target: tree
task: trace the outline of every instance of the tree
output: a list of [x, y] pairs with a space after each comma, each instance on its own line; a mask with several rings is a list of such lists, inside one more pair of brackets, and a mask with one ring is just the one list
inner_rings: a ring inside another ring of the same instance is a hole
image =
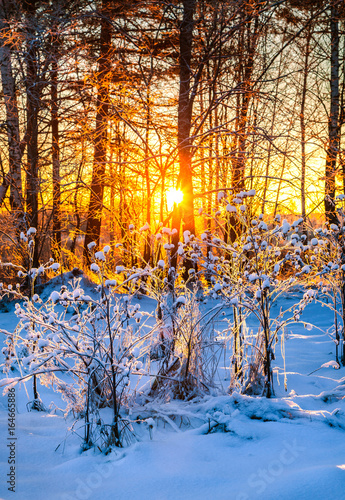
[[[43, 81], [39, 79], [38, 68], [38, 40], [36, 30], [36, 12], [37, 4], [36, 0], [24, 1], [23, 6], [25, 12], [26, 60], [26, 110], [27, 132], [27, 155], [26, 198], [28, 225], [37, 229], [38, 225], [38, 214], [39, 206], [38, 202], [39, 190], [38, 167], [38, 117], [41, 104], [40, 100], [41, 96], [40, 88]], [[35, 244], [34, 267], [38, 266], [38, 245]]]
[[[244, 1], [239, 15], [240, 19], [240, 26], [238, 32], [238, 58], [236, 71], [237, 85], [237, 99], [235, 127], [231, 149], [232, 161], [231, 184], [233, 189], [237, 192], [245, 190], [245, 171], [247, 159], [247, 155], [246, 148], [248, 136], [248, 118], [249, 106], [254, 93], [254, 84], [253, 77], [255, 57], [262, 26], [260, 23], [261, 10], [265, 3], [258, 0]], [[225, 235], [227, 241], [235, 241], [241, 231], [237, 218], [232, 213], [228, 219]]]
[[93, 168], [90, 192], [90, 198], [87, 215], [87, 219], [84, 246], [84, 258], [88, 261], [89, 257], [88, 246], [94, 240], [99, 247], [103, 204], [104, 186], [104, 180], [106, 164], [108, 131], [109, 93], [109, 82], [111, 67], [111, 26], [109, 20], [112, 4], [111, 0], [102, 0], [100, 15], [101, 32], [100, 33], [100, 50], [98, 59], [97, 82], [96, 121], [94, 136], [94, 153]]
[[10, 199], [11, 211], [17, 217], [19, 233], [23, 226], [23, 205], [21, 165], [23, 150], [20, 140], [19, 115], [16, 94], [16, 87], [12, 67], [12, 51], [14, 50], [10, 35], [9, 13], [6, 7], [5, 0], [0, 0], [0, 59], [1, 79], [6, 111], [6, 124], [8, 144], [9, 169], [0, 189], [0, 206], [3, 202], [10, 185]]
[[325, 210], [326, 220], [330, 223], [338, 224], [338, 219], [336, 213], [335, 202], [337, 159], [340, 143], [339, 108], [340, 100], [339, 87], [339, 31], [338, 0], [331, 0], [331, 13], [330, 18], [331, 40], [330, 88], [330, 109], [328, 125], [328, 145], [326, 153], [325, 186]]
[[[174, 251], [172, 266], [176, 268], [177, 258], [177, 245], [179, 240], [181, 219], [182, 217], [184, 224], [183, 231], [190, 231], [191, 235], [195, 233], [192, 172], [191, 157], [191, 140], [190, 135], [192, 120], [193, 103], [195, 95], [195, 91], [191, 94], [192, 80], [192, 51], [194, 20], [194, 16], [196, 0], [183, 0], [183, 16], [180, 24], [179, 45], [179, 86], [178, 109], [178, 129], [177, 136], [179, 159], [179, 170], [178, 187], [181, 187], [183, 194], [183, 201], [179, 207], [175, 206], [172, 222], [172, 227], [178, 230], [173, 237]], [[186, 271], [193, 266], [188, 260]]]

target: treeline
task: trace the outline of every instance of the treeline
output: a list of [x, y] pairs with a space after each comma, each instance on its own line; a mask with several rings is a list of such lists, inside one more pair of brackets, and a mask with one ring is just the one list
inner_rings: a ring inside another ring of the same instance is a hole
[[[236, 239], [242, 231], [233, 212], [227, 210], [223, 197], [255, 189], [258, 196], [249, 209], [255, 214], [299, 213], [305, 221], [314, 213], [333, 223], [338, 222], [334, 200], [337, 193], [344, 191], [345, 155], [342, 138], [344, 118], [345, 60], [345, 9], [343, 0], [279, 0], [197, 0], [169, 1], [55, 0], [50, 1], [0, 0], [0, 63], [2, 88], [0, 102], [1, 234], [4, 251], [12, 252], [30, 226], [37, 229], [32, 259], [35, 267], [50, 256], [70, 264], [88, 258], [87, 246], [94, 240], [98, 246], [101, 238], [113, 247], [121, 241], [128, 251], [134, 246], [131, 224], [137, 228], [149, 226], [141, 256], [144, 262], [150, 262], [153, 236], [164, 226], [175, 228], [172, 243], [177, 250], [181, 231], [219, 233], [227, 242]], [[167, 205], [167, 190], [178, 186], [183, 192], [183, 201], [173, 209]]]

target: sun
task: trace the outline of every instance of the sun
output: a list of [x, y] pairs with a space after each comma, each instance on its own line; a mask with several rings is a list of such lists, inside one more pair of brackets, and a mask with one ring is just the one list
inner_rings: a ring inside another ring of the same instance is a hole
[[174, 188], [170, 188], [166, 193], [167, 207], [170, 212], [173, 208], [175, 203], [177, 205], [182, 202], [183, 198], [183, 192], [179, 189]]

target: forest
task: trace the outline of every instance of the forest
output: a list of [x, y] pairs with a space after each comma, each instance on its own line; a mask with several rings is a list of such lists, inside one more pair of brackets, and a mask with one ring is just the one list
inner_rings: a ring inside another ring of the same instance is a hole
[[[342, 1], [193, 1], [177, 2], [53, 1], [3, 1], [0, 10], [1, 112], [1, 208], [2, 244], [12, 255], [20, 241], [20, 232], [36, 227], [34, 265], [52, 256], [68, 267], [88, 261], [87, 245], [92, 241], [109, 243], [112, 248], [121, 241], [130, 250], [133, 242], [127, 231], [131, 223], [138, 229], [148, 223], [146, 242], [137, 243], [142, 263], [152, 262], [152, 240], [159, 231], [160, 223], [176, 229], [175, 247], [182, 231], [201, 234], [205, 229], [233, 241], [237, 234], [235, 217], [225, 210], [232, 193], [255, 189], [257, 197], [250, 210], [270, 216], [298, 214], [309, 224], [316, 220], [336, 221], [335, 195], [344, 191], [344, 152], [342, 146], [342, 126], [344, 122], [344, 7]], [[119, 251], [115, 251], [118, 261], [126, 257]]]
[[344, 459], [341, 444], [345, 427], [345, 4], [343, 0], [120, 0], [0, 0], [0, 358], [1, 374], [0, 427], [4, 442], [11, 439], [10, 450], [0, 446], [0, 460], [10, 479], [0, 478], [0, 498], [19, 492], [19, 498], [63, 500], [88, 499], [132, 499], [301, 500], [326, 500], [331, 482], [335, 496], [343, 498]]

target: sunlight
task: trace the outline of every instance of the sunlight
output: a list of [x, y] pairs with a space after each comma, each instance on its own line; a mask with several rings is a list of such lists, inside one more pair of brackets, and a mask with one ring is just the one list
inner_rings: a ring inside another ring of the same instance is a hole
[[183, 192], [179, 189], [174, 188], [170, 188], [166, 193], [167, 207], [170, 212], [173, 208], [175, 203], [177, 205], [182, 202], [183, 198]]

